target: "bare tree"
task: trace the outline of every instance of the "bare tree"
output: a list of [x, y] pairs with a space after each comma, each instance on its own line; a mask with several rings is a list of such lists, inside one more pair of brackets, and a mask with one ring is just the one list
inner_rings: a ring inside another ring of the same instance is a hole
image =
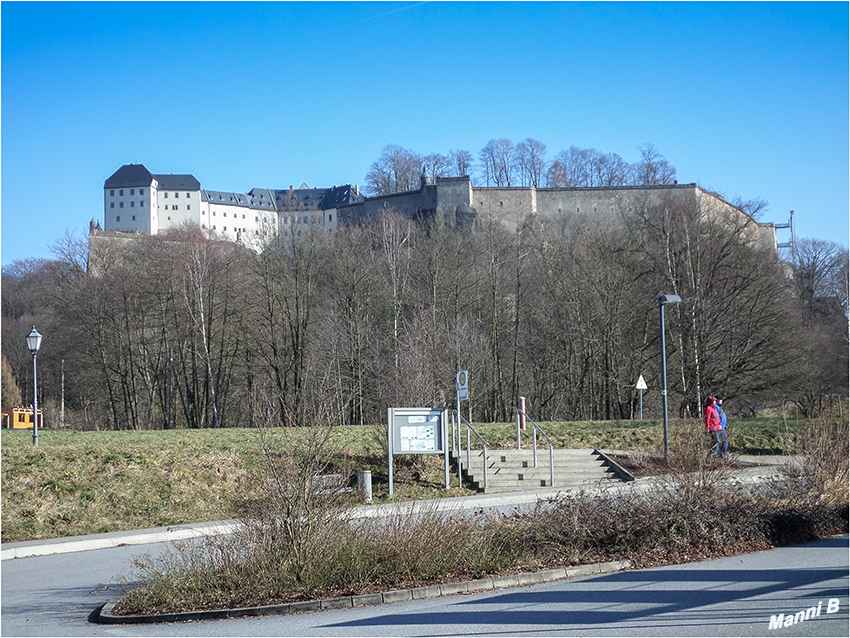
[[432, 153], [423, 157], [423, 163], [427, 166], [428, 170], [434, 179], [441, 176], [448, 176], [452, 168], [452, 165], [448, 157], [439, 153]]
[[470, 176], [473, 171], [473, 158], [471, 152], [464, 150], [451, 150], [448, 157], [451, 167], [451, 171], [448, 175], [457, 177]]
[[419, 154], [394, 144], [388, 144], [382, 151], [380, 158], [373, 162], [365, 178], [367, 194], [372, 196], [385, 195], [418, 189], [423, 160]]
[[[298, 232], [291, 233], [285, 240], [267, 247], [257, 261], [253, 279], [252, 304], [257, 310], [255, 325], [258, 346], [254, 356], [265, 365], [264, 370], [275, 390], [273, 396], [288, 405], [301, 405], [310, 380], [306, 373], [313, 355], [312, 342], [315, 331], [315, 314], [319, 296], [317, 289], [318, 265], [325, 259], [321, 251], [329, 238], [319, 231], [313, 224]], [[285, 405], [280, 405], [281, 414], [287, 418], [291, 413]], [[301, 425], [300, 420], [286, 425]]]
[[769, 204], [768, 201], [758, 197], [745, 200], [741, 196], [737, 196], [729, 202], [734, 206], [738, 207], [752, 218], [753, 220], [758, 221], [768, 209]]
[[513, 175], [515, 163], [515, 151], [514, 144], [506, 138], [490, 140], [479, 153], [479, 158], [481, 166], [482, 176], [487, 186], [492, 185], [499, 187], [510, 187]]
[[679, 360], [677, 389], [691, 409], [698, 409], [704, 394], [722, 391], [727, 397], [745, 394], [764, 396], [789, 378], [789, 364], [793, 357], [792, 337], [786, 329], [789, 304], [787, 287], [777, 260], [750, 242], [747, 230], [749, 221], [733, 215], [724, 217], [722, 209], [688, 195], [674, 194], [657, 203], [640, 203], [624, 218], [636, 241], [641, 258], [639, 270], [657, 286], [654, 294], [678, 294], [683, 301], [670, 308], [668, 325], [673, 335], [671, 343]]
[[813, 320], [816, 314], [830, 313], [828, 308], [831, 299], [846, 315], [848, 308], [847, 290], [848, 250], [835, 242], [807, 238], [796, 241], [796, 260], [794, 268], [797, 293]]
[[538, 188], [544, 184], [548, 167], [546, 157], [546, 145], [539, 141], [527, 137], [525, 140], [517, 144], [515, 151], [515, 159], [520, 179], [520, 185]]
[[2, 358], [2, 407], [15, 407], [22, 404], [21, 393], [4, 353]]
[[640, 185], [664, 185], [671, 184], [675, 181], [676, 175], [676, 170], [651, 143], [647, 143], [637, 149], [640, 151], [641, 159], [633, 166], [635, 182]]
[[387, 211], [382, 217], [379, 230], [383, 253], [383, 264], [382, 272], [385, 282], [389, 289], [392, 301], [392, 312], [393, 358], [395, 370], [400, 372], [399, 365], [400, 338], [404, 317], [403, 306], [410, 281], [410, 263], [412, 252], [411, 238], [414, 228], [411, 221], [403, 218], [391, 211]]

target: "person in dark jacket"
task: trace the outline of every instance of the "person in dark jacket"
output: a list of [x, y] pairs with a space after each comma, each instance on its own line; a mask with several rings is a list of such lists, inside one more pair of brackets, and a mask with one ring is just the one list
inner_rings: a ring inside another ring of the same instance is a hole
[[719, 396], [716, 399], [715, 408], [718, 414], [720, 426], [720, 432], [719, 436], [720, 440], [720, 446], [718, 452], [718, 456], [721, 458], [725, 458], [727, 454], [728, 448], [727, 415], [723, 409], [723, 398]]

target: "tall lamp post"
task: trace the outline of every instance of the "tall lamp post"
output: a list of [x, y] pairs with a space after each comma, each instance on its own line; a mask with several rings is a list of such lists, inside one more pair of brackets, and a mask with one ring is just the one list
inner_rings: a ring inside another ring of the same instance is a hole
[[31, 331], [26, 337], [27, 345], [31, 352], [33, 359], [33, 445], [38, 447], [38, 410], [37, 387], [37, 354], [42, 342], [43, 337], [36, 329], [34, 325]]
[[670, 303], [679, 303], [682, 299], [676, 295], [661, 295], [655, 300], [659, 303], [660, 321], [661, 350], [662, 388], [663, 410], [664, 450], [665, 465], [669, 467], [668, 414], [666, 367], [665, 329], [664, 314], [664, 305]]

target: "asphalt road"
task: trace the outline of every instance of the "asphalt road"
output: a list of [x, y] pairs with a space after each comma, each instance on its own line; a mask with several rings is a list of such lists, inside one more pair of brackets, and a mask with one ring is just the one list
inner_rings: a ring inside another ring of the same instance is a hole
[[[296, 615], [151, 625], [102, 625], [88, 622], [92, 611], [120, 595], [119, 580], [133, 555], [161, 552], [162, 543], [6, 560], [0, 565], [2, 581], [0, 604], [0, 632], [4, 636], [836, 636], [850, 636], [848, 613], [848, 535], [807, 544], [706, 562], [580, 578], [518, 588], [344, 610], [332, 610]], [[821, 614], [782, 627], [771, 627], [783, 613], [782, 621], [812, 607]]]

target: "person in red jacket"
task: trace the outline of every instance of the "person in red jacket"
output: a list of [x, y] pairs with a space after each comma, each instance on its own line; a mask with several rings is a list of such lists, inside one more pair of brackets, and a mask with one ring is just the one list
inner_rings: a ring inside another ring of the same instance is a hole
[[711, 439], [712, 447], [708, 456], [717, 457], [722, 442], [721, 435], [721, 428], [719, 416], [715, 407], [716, 399], [714, 396], [709, 396], [706, 401], [704, 411], [706, 430]]

